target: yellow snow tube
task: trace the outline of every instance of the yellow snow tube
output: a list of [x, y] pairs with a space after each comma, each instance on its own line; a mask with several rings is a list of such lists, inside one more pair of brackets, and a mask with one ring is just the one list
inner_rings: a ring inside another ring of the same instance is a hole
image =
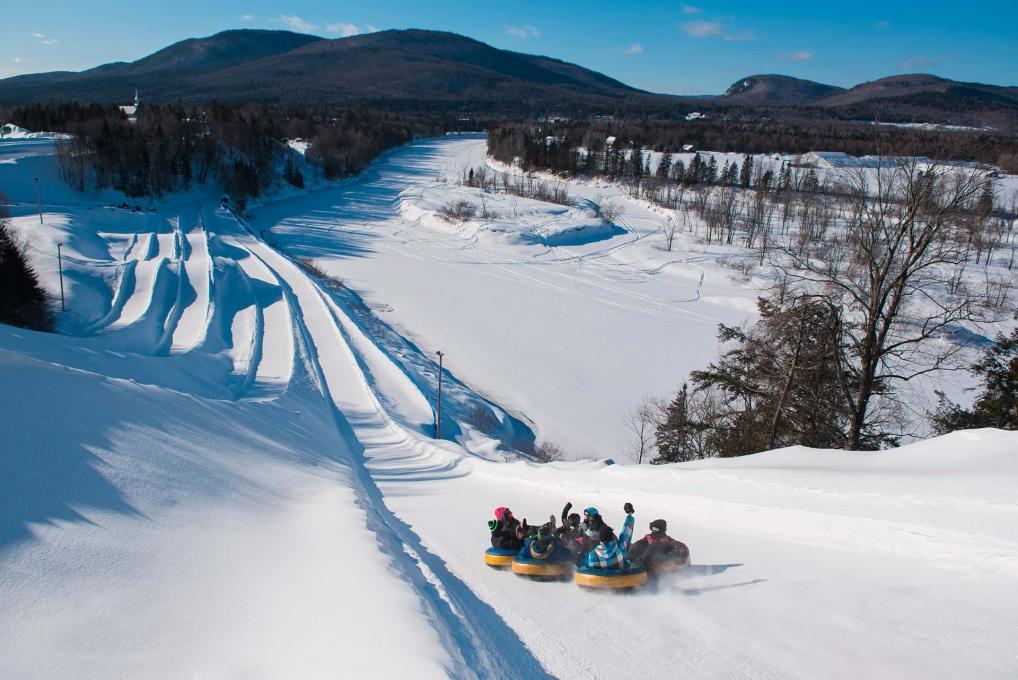
[[601, 570], [582, 568], [578, 569], [575, 573], [575, 581], [577, 585], [587, 588], [610, 589], [624, 589], [642, 586], [647, 583], [647, 571], [641, 567], [633, 567], [626, 569]]
[[517, 557], [513, 560], [511, 565], [513, 573], [523, 576], [543, 578], [560, 578], [566, 576], [569, 572], [572, 565], [568, 562], [549, 562]]
[[489, 566], [500, 569], [510, 568], [518, 551], [504, 549], [488, 548], [484, 554], [484, 561]]

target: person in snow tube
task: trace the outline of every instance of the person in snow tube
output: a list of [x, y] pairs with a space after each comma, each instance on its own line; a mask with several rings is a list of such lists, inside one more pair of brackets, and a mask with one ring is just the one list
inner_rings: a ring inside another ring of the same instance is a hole
[[518, 553], [512, 564], [513, 573], [534, 578], [560, 578], [569, 574], [572, 567], [572, 555], [556, 537], [553, 523], [546, 523], [533, 532], [531, 536], [527, 538], [522, 549]]
[[488, 526], [491, 533], [491, 544], [493, 548], [501, 550], [513, 550], [517, 551], [523, 548], [525, 535], [526, 537], [529, 529], [525, 518], [522, 523], [513, 516], [511, 510], [506, 507], [499, 507], [494, 512], [495, 520], [488, 520]]
[[689, 555], [688, 547], [683, 543], [674, 539], [667, 534], [667, 522], [663, 519], [656, 519], [650, 523], [650, 533], [632, 544], [629, 556], [633, 562], [645, 565], [653, 571], [655, 565], [665, 566], [664, 571], [688, 565]]
[[574, 557], [580, 550], [584, 540], [584, 531], [581, 522], [581, 516], [577, 513], [568, 513], [572, 506], [571, 501], [564, 506], [561, 516], [562, 525], [555, 529], [555, 534], [558, 539], [563, 545]]
[[[633, 565], [628, 558], [628, 552], [634, 529], [634, 507], [628, 502], [623, 506], [627, 516], [619, 536], [615, 537], [613, 530], [592, 514], [588, 532], [588, 538], [596, 541], [595, 547], [581, 557], [575, 575], [576, 584], [586, 588], [605, 589], [628, 589], [644, 585], [647, 580], [647, 570], [641, 565]], [[591, 535], [596, 532], [596, 539]]]
[[605, 523], [596, 507], [588, 507], [584, 511], [580, 528], [582, 535], [576, 555], [576, 566], [582, 566], [587, 555], [600, 545], [601, 541], [610, 542], [617, 540], [613, 529]]
[[602, 570], [626, 569], [631, 566], [628, 556], [628, 552], [633, 533], [635, 521], [633, 517], [634, 509], [631, 503], [627, 502], [624, 506], [626, 518], [621, 532], [617, 538], [612, 528], [606, 524], [594, 508], [588, 508], [590, 518], [586, 535], [589, 543], [593, 544], [591, 549], [581, 555], [579, 566], [583, 568]]

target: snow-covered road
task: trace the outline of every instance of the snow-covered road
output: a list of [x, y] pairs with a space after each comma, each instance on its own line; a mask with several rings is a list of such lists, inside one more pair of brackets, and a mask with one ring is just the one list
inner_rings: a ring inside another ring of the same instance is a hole
[[[618, 415], [645, 389], [659, 393], [674, 388], [676, 376], [711, 355], [714, 323], [739, 321], [751, 310], [752, 290], [696, 263], [702, 254], [659, 249], [659, 215], [625, 197], [624, 229], [608, 235], [584, 210], [486, 195], [491, 216], [481, 226], [450, 225], [432, 217], [443, 201], [480, 195], [442, 180], [483, 159], [483, 139], [454, 137], [418, 142], [389, 154], [355, 182], [261, 207], [249, 226], [201, 195], [149, 215], [76, 206], [74, 194], [55, 201], [40, 228], [21, 184], [13, 181], [14, 225], [27, 235], [45, 284], [55, 289], [52, 244], [67, 243], [70, 315], [63, 337], [0, 327], [0, 393], [7, 435], [0, 459], [0, 677], [522, 677], [858, 678], [861, 668], [871, 677], [1014, 677], [1018, 584], [1018, 435], [993, 431], [968, 432], [877, 455], [788, 449], [741, 459], [659, 467], [570, 462], [541, 465], [511, 459], [470, 424], [479, 422], [504, 441], [532, 436], [521, 419], [530, 416], [540, 433], [588, 456], [618, 448]], [[491, 509], [504, 504], [536, 523], [567, 502], [597, 506], [618, 526], [624, 501], [636, 504], [639, 531], [658, 516], [692, 549], [691, 569], [629, 596], [580, 592], [572, 583], [534, 583], [488, 569], [481, 561]], [[447, 442], [430, 439], [436, 369], [429, 350], [441, 347], [449, 353]], [[311, 277], [297, 259], [306, 256], [346, 286]], [[576, 184], [569, 191], [592, 200], [608, 189]], [[34, 146], [24, 160], [36, 172], [44, 157]], [[19, 168], [0, 165], [0, 184]], [[565, 233], [570, 245], [548, 245]]]

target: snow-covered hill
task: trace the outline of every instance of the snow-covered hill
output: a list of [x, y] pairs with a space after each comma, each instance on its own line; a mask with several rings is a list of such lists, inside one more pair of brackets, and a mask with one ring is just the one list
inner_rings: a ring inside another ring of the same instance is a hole
[[[988, 430], [959, 433], [892, 451], [864, 454], [794, 448], [735, 459], [656, 467], [585, 461], [539, 465], [514, 458], [499, 442], [531, 438], [530, 426], [588, 456], [615, 450], [615, 418], [639, 394], [634, 385], [663, 392], [712, 352], [713, 325], [751, 315], [752, 289], [697, 263], [702, 254], [656, 250], [654, 212], [628, 202], [623, 233], [601, 238], [587, 211], [492, 195], [483, 226], [457, 226], [434, 217], [437, 207], [466, 191], [435, 178], [483, 155], [483, 140], [456, 137], [423, 141], [389, 154], [360, 179], [339, 188], [262, 206], [249, 226], [218, 205], [216, 194], [176, 197], [151, 211], [115, 210], [47, 183], [43, 224], [39, 225], [30, 176], [54, 177], [51, 140], [0, 142], [0, 181], [11, 186], [13, 220], [50, 292], [58, 293], [54, 245], [63, 242], [68, 307], [57, 336], [0, 326], [0, 603], [0, 678], [369, 677], [858, 677], [861, 660], [873, 677], [1013, 677], [1018, 588], [1018, 434]], [[617, 527], [625, 500], [635, 503], [639, 530], [659, 516], [692, 548], [692, 568], [628, 597], [581, 592], [572, 583], [534, 583], [488, 569], [481, 561], [491, 510], [502, 504], [537, 523], [567, 502], [598, 506]], [[431, 440], [436, 370], [432, 349], [448, 351], [446, 440]], [[305, 256], [344, 285], [311, 276], [296, 259]], [[549, 235], [573, 232], [569, 245], [548, 244]], [[579, 198], [610, 187], [573, 187]]]

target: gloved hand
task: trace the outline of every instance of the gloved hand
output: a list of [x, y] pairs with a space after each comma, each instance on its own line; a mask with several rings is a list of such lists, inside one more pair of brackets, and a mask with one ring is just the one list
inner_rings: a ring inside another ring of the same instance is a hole
[[624, 510], [626, 514], [631, 515], [635, 512], [633, 505], [629, 502], [624, 503]]

